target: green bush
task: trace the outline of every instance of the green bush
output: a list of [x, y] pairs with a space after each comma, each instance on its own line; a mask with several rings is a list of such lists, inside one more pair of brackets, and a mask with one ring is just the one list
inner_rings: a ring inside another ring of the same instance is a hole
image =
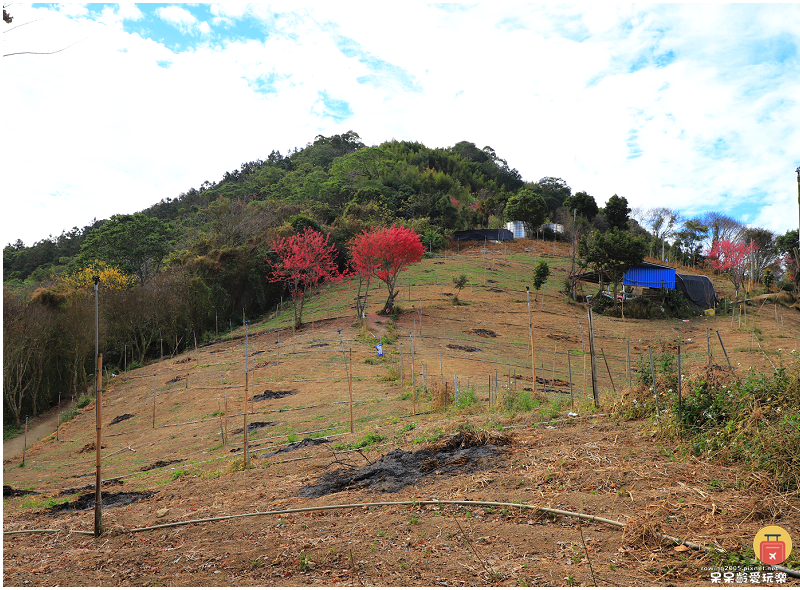
[[[711, 368], [702, 375], [682, 381], [683, 397], [679, 414], [677, 387], [667, 387], [671, 366], [667, 358], [661, 360], [656, 376], [660, 409], [659, 422], [663, 436], [676, 436], [679, 427], [683, 432], [683, 439], [692, 453], [734, 463], [740, 463], [773, 475], [781, 490], [800, 490], [800, 377], [795, 373], [790, 373], [781, 367], [775, 373], [764, 375], [753, 373], [738, 382], [730, 372]], [[647, 372], [640, 371], [640, 379], [636, 387], [624, 393], [621, 401], [616, 404], [614, 413], [626, 419], [637, 419], [654, 417], [657, 411], [647, 363]]]
[[476, 393], [473, 388], [468, 390], [463, 390], [458, 392], [456, 400], [454, 404], [456, 408], [461, 409], [465, 409], [475, 405], [479, 405], [479, 400]]
[[519, 391], [513, 391], [509, 390], [502, 396], [502, 406], [506, 411], [513, 412], [529, 412], [537, 407], [541, 405], [541, 401], [535, 398], [531, 392], [525, 390]]
[[87, 394], [83, 394], [78, 400], [75, 405], [76, 408], [81, 409], [89, 405], [94, 399]]

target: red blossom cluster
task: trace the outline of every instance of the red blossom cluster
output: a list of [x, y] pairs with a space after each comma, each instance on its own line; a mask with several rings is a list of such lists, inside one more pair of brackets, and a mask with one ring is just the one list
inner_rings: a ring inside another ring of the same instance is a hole
[[366, 281], [373, 276], [387, 285], [389, 295], [382, 313], [389, 314], [393, 313], [393, 302], [396, 295], [394, 288], [400, 271], [421, 260], [424, 253], [424, 249], [419, 235], [412, 229], [394, 226], [387, 228], [373, 228], [358, 235], [348, 242], [353, 270]]
[[[271, 244], [271, 248], [278, 258], [278, 262], [273, 265], [273, 270], [266, 276], [269, 282], [285, 282], [295, 304], [295, 325], [299, 327], [302, 317], [302, 304], [305, 292], [323, 283], [336, 281], [342, 278], [336, 263], [336, 247], [328, 241], [331, 234], [325, 235], [307, 226], [304, 231], [286, 238], [278, 238]], [[298, 310], [298, 298], [300, 303]]]
[[749, 244], [742, 242], [736, 242], [725, 239], [715, 241], [707, 256], [712, 267], [717, 271], [727, 273], [736, 290], [738, 297], [738, 291], [744, 279], [749, 262], [749, 255], [758, 249], [753, 243]]

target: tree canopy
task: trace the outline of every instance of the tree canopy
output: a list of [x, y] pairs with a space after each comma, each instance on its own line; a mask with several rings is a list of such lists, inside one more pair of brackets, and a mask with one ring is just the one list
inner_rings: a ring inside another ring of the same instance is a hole
[[628, 232], [613, 228], [603, 234], [596, 230], [591, 236], [582, 236], [578, 244], [579, 254], [583, 259], [583, 264], [602, 274], [607, 275], [611, 282], [616, 300], [617, 287], [621, 282], [625, 272], [633, 266], [643, 260], [647, 250], [645, 242], [643, 238], [635, 236]]
[[547, 215], [548, 210], [547, 205], [543, 196], [528, 189], [522, 189], [516, 194], [509, 198], [505, 210], [506, 221], [523, 221], [529, 234], [533, 233], [539, 225], [543, 223]]
[[576, 210], [578, 214], [588, 220], [592, 220], [598, 213], [599, 209], [594, 197], [583, 191], [580, 191], [564, 199], [563, 206], [571, 213]]
[[604, 208], [604, 214], [610, 228], [621, 230], [628, 230], [628, 224], [629, 214], [631, 211], [627, 199], [614, 194], [608, 201]]
[[168, 224], [156, 218], [148, 217], [140, 213], [130, 215], [116, 215], [100, 227], [90, 232], [82, 244], [77, 263], [89, 266], [97, 260], [120, 268], [125, 272], [135, 275], [142, 285], [158, 273], [165, 257], [170, 250], [173, 232]]

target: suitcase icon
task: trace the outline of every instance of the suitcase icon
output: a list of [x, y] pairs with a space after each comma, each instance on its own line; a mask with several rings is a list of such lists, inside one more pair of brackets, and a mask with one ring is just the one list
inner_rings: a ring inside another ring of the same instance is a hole
[[[779, 534], [766, 534], [767, 540], [760, 543], [760, 560], [765, 563], [771, 565], [776, 565], [781, 563], [786, 559], [785, 550], [785, 542], [778, 540], [781, 535]], [[770, 540], [771, 537], [775, 537], [775, 540]]]

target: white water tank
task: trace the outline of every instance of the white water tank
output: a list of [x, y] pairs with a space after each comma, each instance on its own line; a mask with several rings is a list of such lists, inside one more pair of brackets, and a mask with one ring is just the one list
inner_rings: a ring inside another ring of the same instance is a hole
[[512, 232], [514, 239], [526, 238], [526, 234], [524, 222], [520, 221], [511, 221], [506, 223], [506, 228]]

